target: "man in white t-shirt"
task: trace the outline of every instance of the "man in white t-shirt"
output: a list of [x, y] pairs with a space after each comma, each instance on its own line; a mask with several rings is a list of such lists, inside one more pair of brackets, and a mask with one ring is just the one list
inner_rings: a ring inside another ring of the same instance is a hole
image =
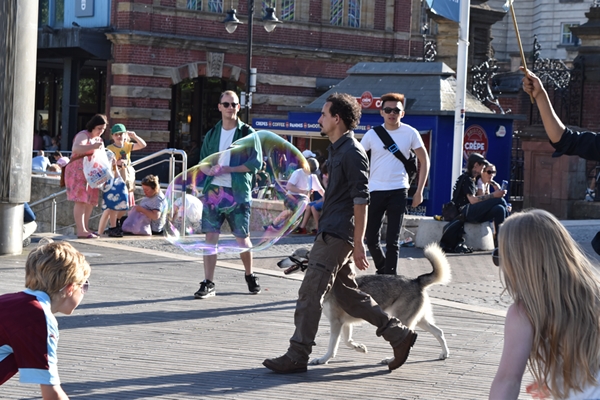
[[[308, 158], [307, 161], [310, 171], [308, 172], [301, 168], [295, 170], [290, 177], [286, 185], [287, 192], [284, 201], [285, 208], [272, 222], [271, 227], [267, 227], [268, 230], [272, 229], [277, 230], [281, 229], [282, 224], [292, 213], [296, 209], [299, 202], [304, 199], [310, 201], [310, 196], [314, 190], [324, 197], [324, 189], [315, 173], [319, 167], [318, 161], [314, 158]], [[300, 233], [297, 229], [294, 233]], [[306, 219], [306, 212], [304, 215]]]
[[[365, 150], [371, 152], [370, 167], [369, 188], [371, 201], [368, 210], [368, 219], [366, 231], [367, 246], [374, 261], [378, 274], [396, 274], [396, 270], [399, 251], [399, 237], [405, 211], [408, 191], [410, 187], [409, 178], [404, 165], [394, 154], [387, 149], [377, 133], [372, 128], [364, 136], [361, 142]], [[384, 120], [383, 126], [389, 134], [403, 155], [409, 159], [411, 149], [415, 152], [420, 166], [419, 170], [418, 185], [412, 200], [412, 206], [416, 207], [423, 202], [423, 190], [428, 176], [430, 164], [428, 155], [425, 149], [419, 132], [411, 126], [400, 123], [404, 113], [404, 95], [396, 93], [389, 93], [381, 96], [382, 106], [380, 113]], [[381, 237], [380, 231], [382, 226], [384, 215], [387, 215], [386, 248], [385, 255], [382, 249], [380, 241]]]
[[[222, 93], [218, 107], [223, 119], [206, 134], [200, 151], [200, 160], [204, 160], [212, 154], [223, 152], [215, 163], [199, 162], [202, 172], [207, 175], [203, 189], [202, 232], [206, 234], [206, 243], [217, 245], [222, 224], [227, 221], [240, 248], [252, 248], [249, 234], [251, 193], [253, 177], [262, 166], [262, 150], [260, 141], [256, 135], [249, 135], [255, 131], [239, 120], [237, 115], [240, 109], [239, 98], [235, 92], [229, 90]], [[200, 299], [215, 296], [214, 273], [218, 254], [212, 254], [203, 256], [205, 277], [194, 297]], [[245, 278], [250, 293], [257, 294], [262, 290], [252, 269], [252, 252], [246, 251], [239, 253], [246, 273]], [[239, 152], [224, 152], [236, 141], [245, 137], [248, 141]]]
[[294, 194], [302, 194], [310, 197], [311, 191], [316, 191], [323, 196], [324, 194], [324, 189], [315, 173], [319, 167], [318, 161], [314, 158], [308, 158], [307, 161], [309, 165], [310, 173], [306, 173], [303, 169], [298, 169], [293, 172], [286, 186], [286, 189]]

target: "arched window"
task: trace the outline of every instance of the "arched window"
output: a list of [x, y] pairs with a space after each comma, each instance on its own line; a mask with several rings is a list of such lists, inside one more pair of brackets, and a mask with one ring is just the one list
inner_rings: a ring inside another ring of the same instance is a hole
[[356, 28], [360, 28], [361, 24], [361, 0], [330, 0], [330, 24], [336, 26], [346, 26]]
[[187, 8], [191, 10], [205, 11], [210, 12], [219, 13], [223, 13], [223, 0], [187, 0]]
[[267, 14], [266, 13], [266, 9], [270, 7], [276, 8], [278, 18], [283, 21], [295, 21], [295, 6], [296, 0], [262, 0], [262, 5], [263, 15]]

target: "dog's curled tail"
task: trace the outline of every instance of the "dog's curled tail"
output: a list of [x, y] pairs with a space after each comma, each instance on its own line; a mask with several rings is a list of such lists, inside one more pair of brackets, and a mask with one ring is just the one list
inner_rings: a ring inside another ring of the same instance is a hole
[[428, 274], [424, 274], [418, 277], [419, 281], [423, 288], [425, 288], [431, 285], [438, 284], [444, 285], [450, 282], [451, 278], [451, 269], [445, 254], [441, 248], [437, 243], [434, 242], [427, 245], [424, 250], [424, 256], [429, 260], [434, 270]]

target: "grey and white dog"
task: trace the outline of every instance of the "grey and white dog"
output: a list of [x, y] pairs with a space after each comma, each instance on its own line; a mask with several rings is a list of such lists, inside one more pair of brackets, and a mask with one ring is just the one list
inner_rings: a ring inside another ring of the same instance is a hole
[[[431, 333], [438, 341], [442, 348], [439, 359], [446, 359], [449, 355], [449, 350], [442, 330], [435, 325], [432, 309], [427, 291], [428, 287], [435, 284], [446, 284], [450, 282], [451, 276], [451, 269], [444, 253], [437, 243], [433, 243], [424, 248], [424, 255], [432, 265], [433, 271], [413, 279], [408, 279], [402, 276], [386, 275], [363, 275], [356, 278], [359, 289], [367, 293], [389, 314], [395, 317], [412, 330], [417, 326]], [[336, 356], [342, 333], [345, 345], [360, 352], [367, 353], [367, 346], [356, 342], [352, 339], [353, 325], [364, 321], [352, 317], [341, 308], [330, 291], [324, 298], [324, 313], [329, 318], [331, 332], [328, 350], [324, 356], [311, 360], [310, 364], [314, 365], [327, 363]], [[285, 268], [286, 274], [300, 270], [304, 270], [308, 264], [309, 250], [302, 248], [296, 250], [291, 256], [280, 261], [277, 265], [281, 268]], [[384, 359], [381, 363], [389, 363], [392, 359]]]

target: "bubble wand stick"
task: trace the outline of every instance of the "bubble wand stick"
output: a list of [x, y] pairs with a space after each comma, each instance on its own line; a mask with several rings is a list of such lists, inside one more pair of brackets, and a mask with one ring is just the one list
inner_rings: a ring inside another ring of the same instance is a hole
[[[521, 40], [515, 13], [513, 4], [513, 0], [507, 0], [507, 2], [504, 6], [504, 9], [508, 11], [510, 9], [511, 14], [516, 34], [516, 36], [520, 52], [521, 59], [525, 74], [529, 73], [528, 72], [526, 61]], [[530, 93], [530, 99], [532, 104], [536, 103], [535, 102], [533, 97]]]

